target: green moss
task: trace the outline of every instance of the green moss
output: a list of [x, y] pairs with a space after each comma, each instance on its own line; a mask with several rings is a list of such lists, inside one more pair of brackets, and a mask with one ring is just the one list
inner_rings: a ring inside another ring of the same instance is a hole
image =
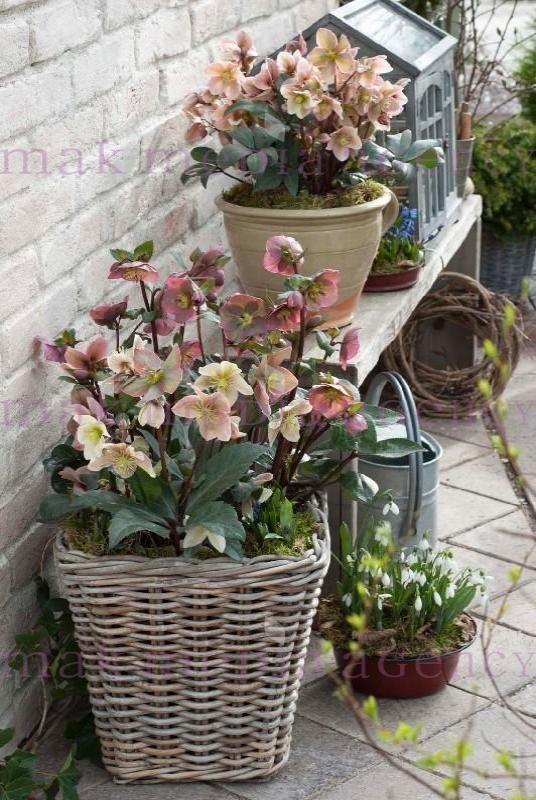
[[249, 558], [263, 555], [302, 556], [313, 547], [313, 533], [317, 526], [317, 522], [312, 512], [306, 508], [306, 510], [295, 513], [294, 520], [295, 525], [292, 543], [275, 539], [265, 539], [261, 541], [252, 530], [248, 530], [244, 546], [244, 555]]
[[132, 535], [123, 540], [118, 548], [110, 549], [106, 538], [102, 532], [75, 528], [68, 530], [65, 534], [66, 541], [70, 549], [77, 550], [86, 554], [95, 556], [118, 555], [133, 555], [142, 556], [153, 559], [154, 558], [171, 557], [175, 556], [175, 548], [170, 545], [159, 547], [143, 547], [138, 543], [136, 535]]
[[254, 191], [254, 185], [241, 183], [224, 192], [223, 196], [226, 201], [240, 206], [282, 210], [313, 210], [343, 207], [349, 207], [362, 204], [381, 197], [385, 190], [381, 184], [371, 180], [367, 180], [357, 186], [343, 190], [322, 195], [316, 195], [303, 191], [294, 196], [284, 189], [280, 188], [267, 191]]

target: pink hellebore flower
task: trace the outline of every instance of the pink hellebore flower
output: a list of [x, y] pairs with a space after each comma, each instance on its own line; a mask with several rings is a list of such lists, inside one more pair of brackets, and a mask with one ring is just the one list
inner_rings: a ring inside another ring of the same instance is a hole
[[180, 348], [181, 352], [181, 365], [184, 370], [189, 369], [195, 361], [195, 360], [201, 356], [201, 346], [198, 340], [184, 340]]
[[338, 270], [326, 269], [320, 272], [313, 278], [313, 282], [304, 290], [305, 301], [308, 309], [315, 310], [331, 306], [337, 301], [338, 295], [338, 285], [340, 274]]
[[64, 369], [75, 377], [80, 380], [86, 379], [95, 373], [102, 361], [106, 358], [108, 350], [108, 344], [106, 340], [103, 336], [99, 335], [89, 343], [85, 352], [81, 350], [70, 347], [65, 350], [65, 358]]
[[[250, 374], [250, 380], [254, 385], [254, 395], [258, 405], [264, 415], [269, 417], [271, 413], [270, 402], [275, 402], [292, 391], [298, 384], [298, 379], [287, 369], [281, 366], [278, 352], [262, 356], [260, 365], [252, 367]], [[287, 354], [284, 348], [283, 355]]]
[[111, 266], [108, 279], [121, 279], [132, 282], [136, 282], [143, 281], [148, 283], [152, 283], [156, 281], [158, 277], [158, 270], [146, 262], [138, 261], [133, 262], [116, 262]]
[[267, 326], [268, 330], [278, 330], [284, 332], [289, 332], [299, 330], [301, 325], [301, 309], [295, 305], [291, 306], [287, 301], [274, 307], [267, 316]]
[[171, 393], [176, 390], [182, 378], [183, 372], [181, 365], [181, 354], [178, 346], [174, 346], [164, 362], [153, 350], [143, 349], [135, 352], [133, 358], [133, 368], [136, 376], [124, 384], [123, 391], [130, 396], [137, 397], [142, 397], [145, 403], [155, 399], [166, 393]]
[[360, 348], [360, 343], [357, 328], [351, 328], [345, 333], [340, 346], [339, 362], [343, 370], [347, 370], [348, 363], [351, 359], [358, 355]]
[[345, 420], [344, 424], [346, 429], [349, 433], [354, 434], [361, 432], [367, 429], [368, 425], [366, 418], [359, 413], [355, 413], [355, 414], [348, 416]]
[[385, 55], [376, 55], [378, 56], [362, 58], [357, 61], [357, 70], [360, 86], [370, 89], [374, 89], [379, 75], [390, 72], [394, 69], [389, 63]]
[[155, 428], [160, 428], [165, 420], [164, 397], [157, 397], [155, 399], [140, 403], [140, 410], [138, 414], [138, 420], [141, 425], [148, 425]]
[[52, 340], [42, 336], [36, 336], [34, 339], [35, 355], [37, 355], [40, 349], [45, 360], [58, 363], [64, 363], [65, 359], [65, 352], [67, 348], [67, 345], [58, 345]]
[[303, 264], [303, 249], [299, 243], [293, 237], [281, 235], [277, 235], [269, 238], [266, 243], [266, 249], [263, 261], [263, 265], [266, 270], [273, 273], [289, 276], [297, 273], [299, 269]]
[[336, 159], [342, 162], [346, 161], [361, 149], [362, 143], [356, 128], [348, 125], [342, 127], [330, 134], [324, 134], [322, 140], [327, 142], [326, 147], [327, 151], [332, 151]]
[[107, 326], [116, 322], [127, 309], [128, 301], [126, 297], [123, 301], [113, 304], [106, 304], [94, 307], [89, 313], [93, 321], [97, 324], [103, 326]]
[[180, 324], [183, 324], [196, 316], [197, 308], [204, 300], [204, 296], [197, 286], [187, 274], [173, 274], [168, 277], [165, 283], [159, 302], [160, 308], [165, 316], [170, 317]]
[[334, 32], [325, 28], [319, 28], [316, 34], [316, 40], [317, 46], [307, 56], [308, 60], [320, 70], [324, 79], [329, 82], [334, 82], [337, 71], [346, 74], [351, 72], [355, 65], [354, 52], [351, 47], [348, 39], [343, 33], [338, 40]]
[[315, 412], [327, 419], [334, 419], [340, 416], [347, 410], [349, 406], [355, 403], [355, 397], [344, 385], [340, 383], [325, 383], [313, 386], [309, 393], [309, 400]]
[[82, 494], [87, 491], [87, 487], [82, 481], [80, 476], [89, 472], [88, 467], [80, 467], [75, 470], [71, 467], [64, 467], [58, 474], [64, 480], [73, 483], [72, 490], [73, 494], [77, 495]]
[[172, 412], [179, 417], [196, 420], [202, 438], [207, 441], [215, 439], [222, 441], [229, 441], [233, 433], [233, 424], [231, 420], [231, 406], [226, 397], [219, 391], [209, 394], [199, 392], [185, 397], [178, 401], [172, 408]]
[[218, 96], [224, 95], [228, 100], [236, 100], [240, 96], [241, 86], [243, 75], [238, 64], [231, 61], [223, 61], [211, 64], [206, 68], [206, 72], [209, 76], [208, 87], [211, 93]]
[[264, 333], [267, 329], [266, 320], [266, 306], [262, 299], [246, 294], [235, 293], [224, 302], [220, 309], [220, 317], [225, 334], [230, 341], [240, 343], [253, 336]]
[[339, 100], [328, 95], [323, 95], [319, 102], [316, 105], [313, 113], [317, 120], [324, 121], [328, 119], [333, 115], [339, 118], [343, 118], [343, 109]]
[[299, 398], [295, 398], [291, 403], [279, 410], [270, 421], [268, 424], [268, 440], [271, 445], [280, 433], [287, 441], [296, 442], [300, 439], [300, 424], [299, 417], [310, 413], [312, 409], [311, 403], [307, 400]]
[[125, 443], [118, 444], [109, 444], [104, 446], [102, 453], [99, 457], [89, 463], [87, 468], [91, 471], [97, 472], [105, 468], [109, 468], [115, 474], [124, 479], [130, 478], [139, 467], [152, 477], [155, 477], [154, 467], [146, 454]]
[[224, 42], [223, 53], [226, 60], [233, 61], [240, 65], [245, 73], [248, 73], [258, 54], [252, 38], [250, 34], [242, 30], [236, 34], [235, 40], [228, 40]]
[[404, 106], [407, 102], [407, 98], [403, 93], [403, 89], [407, 82], [403, 79], [394, 84], [388, 81], [383, 81], [381, 85], [374, 90], [369, 104], [367, 113], [369, 120], [376, 123], [377, 127], [389, 129], [389, 118], [396, 116], [402, 112]]

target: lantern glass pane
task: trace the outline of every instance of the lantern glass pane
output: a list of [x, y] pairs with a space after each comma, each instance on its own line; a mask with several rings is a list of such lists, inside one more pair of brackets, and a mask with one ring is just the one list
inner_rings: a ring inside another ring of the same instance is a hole
[[345, 21], [354, 27], [358, 33], [362, 33], [381, 47], [410, 63], [425, 53], [441, 40], [441, 34], [431, 30], [379, 0], [346, 16]]

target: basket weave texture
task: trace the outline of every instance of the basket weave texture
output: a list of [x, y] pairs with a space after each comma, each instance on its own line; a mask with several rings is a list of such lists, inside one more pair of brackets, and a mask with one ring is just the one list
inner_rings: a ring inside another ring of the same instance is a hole
[[323, 580], [329, 564], [329, 534], [325, 514], [318, 512], [319, 524], [311, 549], [301, 557], [262, 556], [237, 562], [221, 557], [202, 561], [177, 558], [150, 559], [132, 556], [94, 556], [67, 549], [61, 534], [56, 538], [55, 553], [63, 586], [71, 608], [105, 766], [118, 783], [205, 780], [243, 780], [268, 776], [283, 766], [289, 757], [291, 731], [304, 661]]

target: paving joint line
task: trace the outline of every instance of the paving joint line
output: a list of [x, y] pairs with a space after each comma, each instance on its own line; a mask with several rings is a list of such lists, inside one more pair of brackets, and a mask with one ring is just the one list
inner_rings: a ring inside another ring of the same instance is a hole
[[522, 505], [521, 501], [518, 503], [512, 503], [511, 501], [507, 501], [492, 495], [486, 494], [482, 492], [460, 486], [452, 483], [448, 483], [442, 480], [441, 479], [440, 485], [449, 487], [459, 491], [463, 491], [469, 494], [472, 494], [489, 500], [493, 500], [510, 506], [514, 509], [519, 509]]
[[[531, 566], [522, 561], [492, 553], [475, 546], [459, 542], [459, 544], [454, 537], [445, 541], [450, 545], [452, 545], [493, 558], [495, 560], [504, 562], [506, 564], [519, 565], [524, 567], [529, 570], [536, 571], [536, 564]], [[516, 536], [516, 534], [512, 534], [511, 535]]]

